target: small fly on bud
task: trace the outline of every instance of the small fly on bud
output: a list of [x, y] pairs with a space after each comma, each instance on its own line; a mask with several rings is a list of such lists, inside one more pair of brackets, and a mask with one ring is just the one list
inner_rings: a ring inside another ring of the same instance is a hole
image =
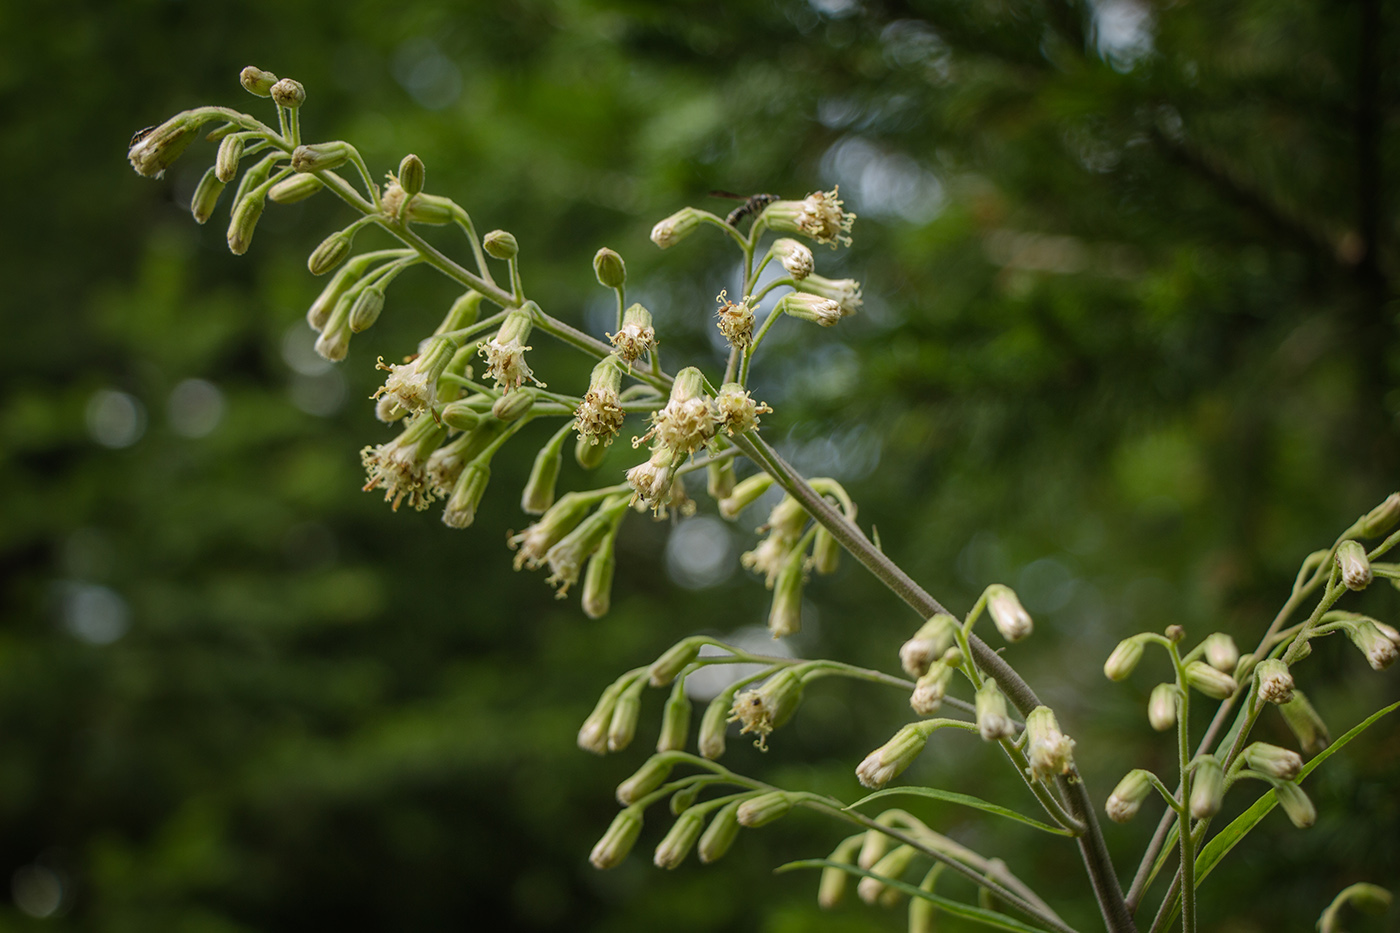
[[745, 202], [726, 216], [725, 221], [728, 225], [737, 229], [744, 218], [759, 213], [770, 204], [780, 199], [777, 195], [762, 193], [752, 195], [747, 197], [730, 192], [719, 190], [710, 191], [710, 196], [735, 200], [741, 200]]

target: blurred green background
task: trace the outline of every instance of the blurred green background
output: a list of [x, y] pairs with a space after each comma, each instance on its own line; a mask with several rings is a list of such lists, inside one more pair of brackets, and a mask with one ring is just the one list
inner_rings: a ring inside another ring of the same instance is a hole
[[[848, 0], [653, 3], [634, 0], [55, 3], [0, 4], [0, 154], [10, 182], [1, 272], [8, 350], [1, 397], [0, 928], [74, 930], [508, 929], [823, 931], [902, 929], [902, 910], [816, 909], [812, 874], [769, 874], [783, 860], [826, 854], [845, 830], [808, 813], [744, 835], [722, 863], [662, 874], [648, 860], [670, 818], [659, 812], [625, 866], [598, 874], [585, 857], [615, 811], [611, 789], [646, 757], [662, 699], [650, 695], [637, 745], [603, 761], [577, 751], [573, 733], [610, 679], [697, 630], [761, 644], [768, 594], [737, 565], [762, 511], [724, 526], [709, 505], [678, 525], [632, 517], [623, 529], [612, 614], [593, 622], [530, 573], [511, 574], [504, 533], [524, 526], [517, 493], [545, 425], [505, 448], [476, 526], [462, 533], [360, 493], [359, 448], [392, 436], [372, 417], [373, 359], [408, 353], [457, 292], [427, 271], [401, 277], [381, 321], [336, 369], [316, 360], [302, 314], [320, 287], [303, 266], [312, 246], [352, 215], [326, 198], [267, 210], [248, 256], [226, 252], [223, 214], [196, 228], [185, 205], [215, 148], [198, 144], [158, 183], [131, 173], [124, 154], [131, 132], [203, 102], [272, 114], [236, 84], [249, 63], [304, 82], [306, 138], [354, 140], [377, 173], [418, 152], [435, 190], [518, 237], [528, 292], [553, 313], [598, 334], [611, 314], [588, 261], [605, 244], [628, 259], [630, 295], [654, 310], [668, 364], [722, 365], [709, 331], [715, 293], [737, 288], [733, 255], [704, 233], [663, 254], [646, 241], [651, 223], [688, 203], [726, 212], [710, 189], [800, 195], [836, 184], [858, 219], [851, 251], [818, 251], [818, 271], [863, 280], [865, 309], [832, 331], [780, 326], [756, 363], [755, 394], [776, 407], [763, 431], [801, 469], [842, 479], [894, 558], [957, 612], [994, 580], [1014, 585], [1038, 620], [1036, 637], [1008, 651], [1071, 733], [1096, 800], [1131, 766], [1169, 767], [1172, 740], [1149, 733], [1142, 714], [1160, 659], [1120, 686], [1102, 679], [1101, 660], [1121, 636], [1178, 622], [1195, 638], [1220, 629], [1251, 647], [1287, 594], [1297, 563], [1399, 485], [1400, 357], [1396, 340], [1397, 13], [1377, 0], [1211, 4]], [[1304, 929], [1343, 886], [1362, 879], [1400, 889], [1400, 718], [1372, 729], [1307, 783], [1321, 816], [1304, 832], [1274, 813], [1201, 892], [1208, 930]], [[823, 680], [765, 756], [735, 739], [726, 762], [763, 779], [855, 799], [854, 764], [909, 716], [896, 692]], [[850, 562], [811, 585], [797, 652], [897, 670], [896, 649], [919, 622]], [[930, 825], [1007, 862], [1083, 930], [1096, 923], [1073, 849], [929, 806]], [[1299, 668], [1299, 679], [1337, 735], [1400, 691], [1335, 637]], [[1030, 810], [1032, 800], [978, 743], [941, 735], [907, 777]], [[1125, 884], [1156, 818], [1106, 829]], [[555, 389], [577, 392], [587, 369], [537, 341], [537, 370]], [[1348, 603], [1395, 623], [1400, 597], [1381, 584]], [[618, 444], [600, 471], [613, 483], [632, 453]], [[1292, 744], [1277, 717], [1265, 717], [1258, 736]], [[1229, 817], [1258, 792], [1248, 783], [1226, 803]], [[569, 463], [565, 487], [598, 485]], [[1400, 930], [1399, 909], [1367, 928]]]

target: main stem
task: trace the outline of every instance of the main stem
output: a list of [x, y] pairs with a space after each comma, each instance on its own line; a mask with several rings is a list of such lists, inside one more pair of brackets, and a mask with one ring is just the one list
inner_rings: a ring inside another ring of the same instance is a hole
[[[923, 618], [949, 611], [888, 558], [852, 523], [822, 497], [755, 432], [734, 437], [735, 444], [758, 465], [765, 469], [786, 492], [794, 497], [848, 552]], [[1076, 769], [1056, 781], [1072, 815], [1084, 825], [1084, 832], [1076, 837], [1083, 860], [1109, 933], [1137, 933], [1121, 890], [1088, 793]], [[975, 634], [969, 633], [968, 642], [974, 661], [983, 672], [992, 678], [1023, 716], [1041, 704], [1031, 687], [995, 652]]]

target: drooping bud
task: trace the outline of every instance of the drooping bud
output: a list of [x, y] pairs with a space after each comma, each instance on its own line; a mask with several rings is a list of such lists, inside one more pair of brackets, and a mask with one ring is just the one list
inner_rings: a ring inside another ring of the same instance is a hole
[[619, 696], [609, 724], [607, 739], [607, 747], [610, 752], [619, 752], [629, 746], [634, 738], [641, 707], [640, 691], [644, 684], [640, 680], [635, 682]]
[[1392, 494], [1355, 523], [1347, 533], [1348, 537], [1370, 538], [1379, 537], [1389, 532], [1400, 520], [1400, 491]]
[[[871, 867], [870, 872], [887, 878], [898, 879], [906, 870], [918, 853], [913, 847], [906, 844], [895, 847]], [[861, 878], [857, 885], [857, 894], [864, 903], [872, 905], [885, 903], [884, 898], [894, 890], [877, 878], [867, 877]]]
[[319, 244], [308, 259], [308, 269], [312, 275], [321, 275], [330, 271], [342, 263], [349, 255], [353, 246], [353, 228], [334, 232]]
[[1342, 922], [1343, 908], [1349, 904], [1366, 914], [1379, 915], [1389, 909], [1393, 898], [1389, 891], [1374, 884], [1356, 883], [1342, 890], [1322, 914], [1316, 925], [1318, 933], [1344, 933]]
[[1296, 828], [1307, 828], [1314, 824], [1316, 819], [1316, 807], [1298, 784], [1287, 781], [1274, 782], [1274, 791], [1280, 806]]
[[488, 255], [501, 260], [513, 260], [518, 254], [519, 249], [517, 239], [509, 232], [502, 230], [494, 230], [489, 232], [483, 237], [482, 244], [483, 248]]
[[740, 735], [753, 732], [757, 738], [755, 745], [760, 748], [766, 748], [766, 738], [775, 729], [785, 724], [795, 712], [801, 702], [803, 690], [803, 672], [798, 667], [788, 667], [772, 675], [760, 688], [743, 691], [736, 696], [732, 705], [728, 721], [737, 721], [741, 723]]
[[1194, 819], [1205, 819], [1218, 813], [1222, 804], [1225, 787], [1224, 775], [1220, 762], [1214, 756], [1208, 755], [1199, 759], [1196, 764], [1189, 804], [1191, 814]]
[[1301, 690], [1294, 688], [1291, 700], [1279, 706], [1280, 711], [1289, 727], [1296, 737], [1303, 752], [1309, 755], [1315, 755], [1327, 748], [1331, 741], [1330, 733], [1325, 723]]
[[639, 837], [642, 826], [641, 813], [629, 807], [619, 812], [603, 836], [594, 847], [590, 855], [590, 862], [597, 869], [604, 870], [613, 868], [620, 864], [630, 852]]
[[669, 870], [674, 869], [680, 865], [694, 846], [704, 826], [704, 813], [692, 810], [681, 814], [656, 849], [654, 855], [654, 863], [657, 867]]
[[603, 693], [594, 708], [579, 729], [577, 743], [580, 749], [599, 755], [607, 754], [607, 738], [610, 724], [617, 701], [626, 686], [625, 680], [620, 680], [610, 685]]
[[[820, 878], [817, 897], [818, 906], [824, 910], [832, 910], [839, 906], [844, 899], [849, 884], [850, 872], [838, 867], [828, 866], [823, 868]], [[864, 836], [856, 835], [842, 841], [830, 855], [829, 860], [843, 865], [850, 864]]]
[[1256, 666], [1254, 673], [1258, 683], [1258, 694], [1261, 700], [1274, 704], [1284, 704], [1292, 700], [1294, 693], [1294, 680], [1288, 667], [1281, 659], [1265, 659]]
[[[908, 908], [907, 933], [936, 933], [936, 908], [932, 901], [923, 897], [911, 897]], [[943, 866], [937, 863], [926, 875], [920, 885], [921, 890], [929, 893], [933, 893], [935, 881]]]
[[833, 326], [840, 321], [842, 315], [840, 306], [836, 301], [811, 294], [800, 292], [790, 292], [779, 299], [772, 313], [779, 313], [827, 327]]
[[600, 466], [606, 456], [607, 450], [606, 445], [592, 443], [590, 439], [579, 436], [576, 441], [574, 449], [574, 460], [582, 469], [591, 471]]
[[323, 143], [300, 145], [292, 153], [291, 166], [297, 173], [306, 173], [336, 169], [350, 161], [355, 152], [354, 147], [346, 141], [332, 141]]
[[953, 643], [958, 623], [953, 616], [940, 612], [929, 618], [900, 649], [901, 666], [911, 677], [918, 678], [927, 672], [934, 660], [941, 657]]
[[1122, 640], [1115, 648], [1105, 663], [1104, 668], [1105, 677], [1113, 681], [1122, 681], [1130, 675], [1139, 663], [1144, 653], [1144, 637], [1139, 635]]
[[602, 286], [610, 288], [619, 288], [624, 285], [626, 278], [625, 262], [617, 252], [605, 247], [598, 250], [593, 259], [593, 268], [597, 279]]
[[649, 667], [649, 683], [654, 687], [660, 687], [671, 683], [680, 672], [698, 657], [701, 646], [707, 642], [702, 635], [681, 640], [664, 653]]
[[701, 862], [706, 864], [716, 861], [728, 851], [738, 834], [740, 827], [737, 814], [741, 801], [736, 800], [722, 807], [713, 818], [701, 837], [697, 846], [697, 854]]
[[611, 355], [598, 362], [591, 373], [589, 387], [575, 412], [576, 427], [581, 441], [586, 439], [590, 445], [609, 446], [620, 431], [625, 418], [625, 412], [619, 400], [622, 373], [615, 358]]
[[1238, 684], [1230, 675], [1202, 661], [1191, 661], [1184, 666], [1187, 685], [1214, 699], [1225, 699], [1233, 695], [1238, 689]]
[[773, 243], [771, 249], [774, 255], [779, 259], [785, 270], [795, 280], [803, 280], [812, 273], [814, 268], [814, 258], [810, 249], [796, 240], [788, 238], [780, 238]]
[[662, 724], [657, 741], [657, 752], [683, 751], [687, 743], [692, 711], [692, 705], [685, 693], [684, 689], [674, 689], [671, 694], [663, 710]]
[[710, 462], [707, 466], [707, 493], [718, 503], [732, 495], [737, 481], [737, 477], [732, 459], [725, 459]]
[[823, 527], [818, 527], [815, 534], [810, 563], [811, 568], [820, 574], [827, 575], [838, 570], [842, 547], [831, 534]]
[[522, 492], [521, 509], [528, 514], [544, 514], [555, 502], [557, 480], [562, 466], [562, 447], [568, 436], [566, 433], [560, 433], [540, 449], [535, 458], [526, 484]]
[[1061, 732], [1053, 712], [1048, 707], [1038, 706], [1026, 717], [1027, 749], [1031, 777], [1042, 781], [1057, 774], [1068, 773], [1073, 766], [1072, 751], [1075, 742]]
[[927, 743], [929, 733], [916, 722], [903, 727], [885, 744], [868, 754], [856, 768], [856, 776], [863, 786], [873, 789], [883, 788], [895, 777], [908, 767], [921, 754]]
[[695, 803], [701, 791], [705, 785], [699, 782], [693, 782], [678, 790], [672, 794], [669, 803], [669, 809], [673, 815], [678, 815], [692, 807]]
[[299, 82], [289, 78], [283, 78], [274, 83], [270, 90], [270, 96], [280, 106], [291, 109], [299, 108], [305, 102], [306, 94], [303, 85]]
[[1297, 778], [1303, 766], [1303, 762], [1300, 755], [1294, 751], [1264, 742], [1254, 742], [1246, 747], [1241, 756], [1246, 766], [1254, 770], [1280, 780], [1291, 781]]
[[564, 599], [571, 585], [577, 581], [585, 560], [602, 546], [624, 516], [627, 509], [627, 499], [620, 496], [606, 501], [592, 514], [550, 548], [545, 557], [552, 572], [545, 581], [556, 588], [556, 598]]
[[202, 225], [212, 216], [225, 185], [215, 174], [215, 170], [211, 168], [205, 172], [197, 186], [191, 199], [191, 213], [195, 222]]
[[1106, 801], [1105, 810], [1110, 819], [1118, 823], [1127, 823], [1138, 813], [1142, 803], [1153, 790], [1149, 772], [1142, 769], [1134, 769], [1124, 776]]
[[768, 618], [768, 628], [774, 639], [786, 637], [798, 633], [801, 628], [803, 587], [805, 582], [805, 559], [801, 550], [793, 549], [776, 578], [773, 589], [773, 597]]
[[268, 197], [276, 203], [285, 205], [299, 202], [312, 196], [324, 188], [324, 183], [314, 175], [302, 174], [296, 174], [277, 183], [268, 190]]
[[1334, 558], [1340, 570], [1343, 583], [1349, 590], [1358, 591], [1364, 589], [1372, 582], [1373, 575], [1365, 548], [1357, 541], [1348, 539], [1339, 544]]
[[176, 115], [157, 127], [143, 131], [133, 138], [128, 154], [129, 160], [136, 172], [142, 176], [159, 178], [196, 138], [199, 128], [207, 119], [187, 112]]
[[986, 741], [994, 741], [1005, 738], [1012, 738], [1016, 733], [1015, 725], [1008, 715], [1008, 702], [992, 678], [986, 678], [978, 689], [975, 698], [976, 720], [980, 736]]
[[665, 783], [674, 767], [674, 762], [669, 756], [657, 755], [648, 759], [641, 767], [618, 786], [615, 795], [619, 804], [625, 807], [636, 802]]
[[232, 180], [236, 176], [244, 149], [244, 137], [239, 134], [233, 134], [222, 138], [217, 153], [214, 171], [219, 181], [226, 183]]
[[332, 362], [342, 361], [348, 353], [348, 347], [352, 335], [348, 323], [348, 314], [342, 314], [337, 317], [333, 316], [326, 324], [314, 344], [314, 348], [321, 357]]
[[468, 527], [474, 522], [475, 514], [489, 482], [490, 474], [489, 462], [478, 458], [464, 466], [458, 477], [444, 509], [442, 520], [448, 527], [460, 529]]
[[273, 85], [277, 83], [277, 76], [271, 72], [265, 71], [254, 66], [247, 66], [240, 72], [240, 82], [244, 89], [250, 93], [260, 97], [266, 98], [270, 96]]
[[243, 255], [249, 247], [257, 224], [265, 205], [264, 196], [255, 190], [246, 195], [234, 205], [227, 235], [228, 248], [235, 255]]
[[829, 192], [814, 192], [801, 201], [778, 201], [768, 206], [762, 215], [768, 227], [776, 231], [793, 233], [808, 237], [821, 244], [830, 244], [834, 250], [838, 244], [850, 246], [851, 240], [849, 233], [857, 215], [842, 210], [843, 203], [838, 197], [839, 189], [835, 188]]
[[912, 709], [920, 715], [931, 715], [939, 709], [953, 675], [963, 660], [962, 652], [955, 646], [948, 648], [944, 655], [930, 665], [928, 669], [917, 681], [909, 701]]
[[1233, 639], [1226, 633], [1217, 632], [1207, 636], [1203, 644], [1205, 659], [1210, 666], [1221, 672], [1230, 673], [1234, 671], [1239, 659], [1239, 651]]
[[607, 614], [610, 607], [612, 585], [616, 564], [614, 546], [616, 527], [613, 532], [608, 535], [599, 549], [592, 554], [585, 569], [581, 598], [581, 607], [589, 618], [597, 619]]
[[1347, 624], [1343, 629], [1356, 647], [1362, 651], [1373, 670], [1381, 671], [1394, 663], [1400, 653], [1400, 647], [1371, 619], [1363, 619], [1356, 622]]
[[444, 334], [469, 327], [477, 321], [484, 296], [475, 290], [469, 289], [453, 302], [443, 320], [435, 331], [435, 335]]
[[544, 512], [540, 520], [532, 524], [524, 532], [513, 535], [508, 539], [508, 546], [519, 549], [514, 561], [515, 570], [525, 566], [534, 571], [546, 563], [549, 550], [582, 522], [597, 501], [595, 497], [583, 493], [571, 492], [564, 495]]
[[422, 192], [425, 182], [425, 168], [421, 159], [416, 154], [406, 154], [400, 163], [397, 175], [398, 181], [400, 186], [408, 197], [412, 197]]
[[1163, 683], [1155, 686], [1151, 693], [1148, 706], [1148, 718], [1153, 729], [1160, 732], [1170, 729], [1175, 725], [1179, 700], [1178, 687], [1171, 683]]
[[772, 823], [785, 816], [791, 811], [793, 804], [792, 794], [782, 791], [771, 791], [754, 796], [744, 800], [739, 805], [736, 816], [739, 824], [747, 828], [758, 828]]
[[1012, 643], [1022, 640], [1031, 634], [1033, 626], [1032, 619], [1022, 605], [1014, 592], [1010, 588], [1000, 584], [994, 584], [986, 589], [986, 606], [998, 631], [1005, 640]]
[[656, 224], [651, 231], [650, 238], [659, 248], [666, 249], [690, 235], [701, 222], [701, 214], [692, 208], [686, 207]]
[[773, 479], [768, 473], [758, 473], [737, 483], [730, 495], [719, 503], [720, 515], [730, 521], [736, 520], [740, 512], [759, 498], [772, 486]]
[[533, 406], [535, 399], [535, 393], [528, 388], [523, 390], [502, 395], [495, 400], [492, 407], [492, 414], [503, 422], [508, 423], [518, 420], [526, 414]]
[[697, 740], [697, 748], [701, 756], [714, 761], [722, 756], [725, 750], [727, 725], [737, 689], [731, 688], [721, 692], [711, 701], [703, 714]]
[[359, 289], [350, 308], [348, 321], [351, 332], [358, 333], [365, 331], [375, 323], [383, 310], [385, 302], [385, 288], [389, 277], [385, 276], [366, 286]]

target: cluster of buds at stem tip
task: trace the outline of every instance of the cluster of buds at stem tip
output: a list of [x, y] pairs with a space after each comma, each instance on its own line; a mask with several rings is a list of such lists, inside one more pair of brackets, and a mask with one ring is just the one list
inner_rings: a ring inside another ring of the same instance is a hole
[[1254, 675], [1258, 685], [1257, 690], [1259, 698], [1269, 703], [1277, 705], [1285, 704], [1293, 699], [1295, 684], [1289, 668], [1282, 660], [1269, 658], [1262, 661], [1254, 668]]
[[1335, 556], [1335, 562], [1340, 571], [1342, 581], [1347, 588], [1354, 591], [1365, 589], [1372, 581], [1373, 574], [1365, 548], [1357, 541], [1349, 539], [1338, 545]]
[[716, 314], [718, 330], [732, 348], [743, 351], [752, 345], [755, 322], [755, 316], [750, 296], [746, 296], [738, 303], [727, 300], [726, 291], [722, 290], [715, 300], [720, 304]]
[[1349, 621], [1344, 624], [1344, 630], [1355, 646], [1363, 653], [1373, 670], [1384, 670], [1394, 663], [1400, 654], [1400, 636], [1393, 627], [1386, 625], [1375, 620], [1363, 617], [1355, 621]]
[[1015, 737], [1016, 729], [1014, 722], [1010, 719], [1007, 699], [992, 679], [986, 678], [978, 689], [975, 698], [975, 714], [979, 733], [986, 742]]
[[857, 215], [842, 210], [843, 202], [838, 198], [839, 188], [834, 188], [829, 192], [814, 192], [801, 201], [777, 201], [767, 207], [762, 215], [767, 226], [775, 231], [794, 233], [807, 237], [820, 244], [830, 244], [834, 250], [838, 244], [850, 246], [851, 241], [850, 232]]
[[1142, 769], [1134, 769], [1124, 776], [1106, 801], [1105, 810], [1108, 817], [1115, 822], [1125, 823], [1131, 820], [1138, 812], [1142, 803], [1153, 790], [1150, 773]]
[[881, 789], [911, 765], [923, 750], [928, 740], [929, 730], [920, 723], [912, 723], [903, 727], [885, 744], [868, 754], [856, 768], [856, 776], [863, 786], [873, 789]]
[[728, 721], [741, 723], [741, 734], [752, 732], [756, 735], [755, 746], [765, 750], [767, 736], [788, 721], [801, 703], [803, 691], [803, 672], [796, 667], [788, 667], [777, 672], [758, 688], [747, 690], [737, 695], [730, 710]]
[[640, 358], [656, 349], [657, 342], [650, 312], [640, 304], [632, 304], [624, 313], [622, 326], [618, 333], [607, 335], [618, 356], [630, 368]]
[[652, 415], [652, 427], [644, 436], [632, 439], [634, 447], [654, 438], [656, 442], [683, 456], [691, 454], [706, 444], [714, 436], [716, 428], [713, 401], [704, 393], [705, 381], [703, 375], [697, 367], [687, 367], [676, 373], [667, 404]]
[[1027, 755], [1029, 762], [1029, 773], [1032, 778], [1043, 781], [1049, 777], [1070, 772], [1073, 767], [1072, 750], [1075, 744], [1073, 740], [1062, 733], [1052, 710], [1044, 706], [1038, 706], [1026, 717]]
[[985, 591], [986, 606], [998, 631], [1005, 640], [1012, 643], [1022, 640], [1030, 635], [1033, 629], [1032, 619], [1010, 587], [995, 583]]
[[591, 375], [588, 389], [575, 412], [576, 426], [581, 444], [585, 439], [591, 445], [609, 446], [621, 429], [626, 414], [619, 402], [622, 372], [615, 358], [610, 355], [595, 365]]
[[790, 277], [799, 281], [811, 275], [814, 269], [814, 258], [810, 249], [796, 240], [789, 238], [779, 238], [771, 246], [772, 254], [778, 259]]
[[530, 366], [525, 362], [524, 353], [532, 348], [526, 344], [533, 327], [532, 309], [537, 310], [533, 302], [528, 302], [524, 308], [510, 311], [506, 316], [495, 336], [479, 345], [478, 354], [487, 360], [489, 374], [495, 382], [495, 387], [506, 393], [516, 390], [527, 380], [543, 388], [545, 385], [533, 377]]
[[944, 654], [930, 665], [924, 674], [919, 677], [910, 698], [910, 707], [920, 715], [931, 715], [939, 709], [953, 675], [963, 661], [962, 651], [955, 646], [947, 649]]

